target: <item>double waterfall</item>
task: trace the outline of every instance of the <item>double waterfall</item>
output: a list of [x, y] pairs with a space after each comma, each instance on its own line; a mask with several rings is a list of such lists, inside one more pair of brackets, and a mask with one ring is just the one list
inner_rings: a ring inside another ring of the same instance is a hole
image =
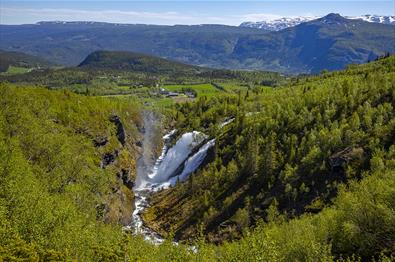
[[[198, 131], [194, 131], [185, 133], [173, 144], [172, 143], [178, 130], [173, 130], [163, 137], [163, 146], [161, 154], [154, 162], [152, 159], [152, 150], [155, 139], [155, 133], [158, 129], [156, 125], [157, 121], [155, 114], [151, 112], [143, 112], [144, 125], [143, 156], [138, 160], [137, 169], [137, 176], [135, 186], [133, 189], [135, 194], [135, 209], [132, 215], [132, 222], [127, 228], [136, 234], [140, 234], [148, 241], [154, 244], [161, 244], [164, 240], [159, 234], [144, 225], [141, 216], [144, 209], [149, 206], [148, 199], [149, 195], [153, 192], [174, 186], [178, 182], [182, 182], [188, 179], [188, 177], [200, 167], [207, 155], [209, 149], [215, 145], [215, 139], [208, 139], [208, 136]], [[232, 122], [235, 118], [229, 118], [218, 126], [221, 128]]]
[[163, 136], [163, 146], [161, 154], [153, 164], [151, 155], [149, 151], [152, 147], [153, 135], [152, 130], [155, 129], [155, 116], [151, 113], [143, 114], [145, 126], [143, 145], [143, 156], [139, 159], [138, 164], [137, 176], [134, 189], [135, 197], [135, 209], [132, 215], [132, 222], [127, 228], [131, 230], [136, 234], [140, 234], [148, 241], [155, 244], [162, 244], [163, 238], [157, 233], [145, 226], [141, 217], [141, 214], [145, 208], [149, 206], [148, 199], [149, 195], [153, 192], [174, 186], [177, 182], [185, 181], [192, 173], [198, 169], [206, 157], [209, 149], [215, 145], [215, 139], [209, 140], [207, 135], [197, 131], [188, 132], [183, 134], [174, 145], [171, 145], [173, 138], [178, 131], [174, 130]]

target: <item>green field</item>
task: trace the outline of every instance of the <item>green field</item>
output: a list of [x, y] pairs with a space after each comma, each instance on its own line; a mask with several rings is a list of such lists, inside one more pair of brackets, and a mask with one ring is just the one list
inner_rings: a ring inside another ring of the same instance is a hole
[[220, 86], [223, 87], [226, 91], [230, 92], [234, 92], [236, 93], [239, 91], [244, 91], [255, 88], [266, 89], [271, 90], [274, 88], [270, 87], [261, 85], [250, 87], [246, 84], [235, 82], [226, 82], [224, 83], [216, 83]]
[[20, 67], [10, 66], [6, 72], [4, 72], [0, 73], [2, 75], [11, 75], [27, 73], [27, 72], [31, 71], [31, 69], [23, 67]]
[[189, 88], [195, 90], [197, 93], [199, 98], [200, 97], [202, 96], [211, 97], [221, 92], [222, 92], [209, 83], [205, 83], [207, 84], [186, 85], [166, 85], [163, 87], [167, 90], [174, 92], [179, 92], [183, 89]]

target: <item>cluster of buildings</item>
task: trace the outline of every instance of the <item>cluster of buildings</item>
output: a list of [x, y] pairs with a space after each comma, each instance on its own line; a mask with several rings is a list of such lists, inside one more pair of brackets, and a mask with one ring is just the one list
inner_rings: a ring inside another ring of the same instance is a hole
[[169, 91], [163, 88], [160, 88], [160, 94], [165, 96], [168, 97], [176, 97], [180, 95], [181, 94], [183, 94], [189, 97], [190, 98], [195, 98], [196, 96], [196, 94], [192, 92], [188, 91], [185, 91], [181, 93], [179, 92], [175, 92]]

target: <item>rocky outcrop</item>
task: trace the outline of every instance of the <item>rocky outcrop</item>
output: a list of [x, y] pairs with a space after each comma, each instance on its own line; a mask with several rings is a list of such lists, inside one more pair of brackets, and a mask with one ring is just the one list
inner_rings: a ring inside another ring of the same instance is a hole
[[122, 123], [121, 119], [117, 115], [114, 115], [110, 116], [109, 120], [116, 125], [117, 131], [117, 137], [120, 143], [124, 146], [126, 142], [126, 136], [124, 126]]
[[105, 136], [97, 136], [97, 137], [93, 139], [94, 145], [96, 147], [100, 147], [105, 146], [108, 142], [108, 138]]
[[122, 181], [122, 182], [125, 186], [131, 190], [132, 190], [135, 184], [134, 180], [132, 179], [130, 175], [130, 171], [123, 169], [122, 169], [118, 176]]
[[358, 147], [360, 148], [347, 147], [347, 148], [332, 155], [329, 159], [329, 164], [332, 170], [332, 171], [341, 170], [348, 164], [355, 161], [361, 161], [363, 158], [364, 152], [363, 148]]
[[126, 226], [130, 223], [134, 206], [133, 204], [134, 198], [133, 188], [135, 184], [136, 168], [135, 157], [140, 154], [141, 149], [138, 145], [143, 143], [138, 142], [139, 138], [132, 130], [128, 130], [118, 115], [112, 114], [108, 119], [115, 127], [115, 132], [104, 132], [90, 136], [97, 151], [101, 156], [100, 167], [115, 175], [117, 179], [113, 181], [111, 193], [107, 194], [101, 204], [96, 205], [97, 218], [107, 223], [118, 223]]
[[115, 162], [117, 157], [118, 157], [119, 151], [117, 150], [116, 149], [113, 153], [109, 152], [104, 154], [102, 157], [101, 163], [100, 166], [102, 168], [104, 168], [109, 165]]
[[119, 223], [125, 226], [130, 224], [133, 210], [133, 206], [134, 196], [133, 191], [123, 185], [119, 187], [114, 189], [112, 193], [108, 197], [105, 203], [98, 207], [102, 209], [102, 215], [103, 213], [102, 219], [107, 223]]

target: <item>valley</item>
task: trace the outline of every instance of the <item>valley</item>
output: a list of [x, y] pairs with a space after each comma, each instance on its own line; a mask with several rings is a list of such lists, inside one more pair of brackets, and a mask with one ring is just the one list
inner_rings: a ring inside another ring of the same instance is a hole
[[[126, 10], [131, 2], [118, 3], [124, 10], [107, 10], [114, 3], [94, 2], [98, 9], [78, 1], [74, 3], [61, 2], [58, 6], [85, 5], [82, 10], [46, 8], [39, 12], [66, 19], [25, 24], [0, 24], [0, 261], [284, 261], [372, 261], [389, 262], [395, 259], [395, 34], [394, 16], [389, 15], [342, 15], [335, 13], [284, 17], [272, 14], [229, 14], [235, 7], [258, 6], [263, 3], [212, 3], [211, 8], [221, 5], [226, 17], [207, 17], [208, 21], [226, 19], [249, 21], [238, 26], [216, 24], [151, 24], [83, 21], [67, 18], [68, 11], [76, 15], [107, 17], [116, 13], [119, 20], [126, 15], [129, 22], [142, 17], [187, 21], [195, 16], [165, 10], [170, 3], [133, 3], [137, 6], [152, 6], [149, 11]], [[13, 7], [1, 8], [7, 21], [13, 21], [8, 14], [18, 11], [18, 3]], [[196, 12], [207, 3], [180, 3], [177, 8], [195, 4]], [[23, 9], [23, 19], [28, 19], [35, 8]], [[311, 9], [316, 3], [300, 5]], [[105, 10], [99, 11], [100, 5], [108, 5]]]
[[0, 25], [1, 38], [0, 49], [22, 52], [41, 57], [60, 65], [71, 66], [76, 66], [92, 52], [100, 50], [127, 51], [143, 53], [194, 65], [205, 67], [250, 70], [273, 71], [290, 74], [309, 73], [318, 73], [324, 69], [333, 70], [343, 69], [349, 64], [359, 64], [368, 62], [387, 53], [394, 53], [395, 29], [394, 25], [368, 22], [360, 19], [349, 19], [338, 14], [332, 13], [322, 17], [278, 31], [270, 31], [255, 28], [219, 25], [181, 25], [167, 26], [134, 24], [119, 24], [87, 22], [47, 22], [35, 24], [16, 25]]
[[[22, 74], [1, 76], [2, 155], [2, 211], [2, 236], [8, 236], [3, 244], [2, 256], [13, 256], [17, 239], [27, 258], [37, 255], [54, 258], [76, 257], [80, 260], [129, 258], [136, 257], [144, 261], [193, 260], [203, 256], [207, 260], [228, 261], [230, 257], [263, 257], [270, 261], [287, 261], [291, 258], [319, 260], [355, 255], [364, 259], [372, 256], [384, 259], [392, 254], [393, 234], [393, 151], [395, 59], [392, 55], [364, 65], [348, 67], [345, 71], [325, 72], [319, 75], [288, 78], [275, 73], [216, 70], [174, 66], [174, 72], [162, 71], [155, 73], [137, 69], [131, 71], [114, 67], [102, 69], [80, 67], [27, 72]], [[116, 84], [127, 81], [146, 84], [109, 95], [107, 89], [91, 84], [105, 76]], [[167, 96], [171, 92], [191, 92], [196, 96], [180, 103]], [[26, 219], [36, 224], [35, 232], [30, 230]], [[361, 228], [357, 231], [344, 231], [344, 227]], [[359, 213], [364, 211], [366, 220], [359, 220]], [[80, 81], [80, 89], [73, 88], [75, 81]], [[47, 208], [55, 201], [58, 205], [56, 209]], [[358, 249], [349, 246], [350, 241], [357, 243]], [[377, 212], [381, 212], [380, 221], [375, 222]], [[368, 243], [363, 241], [368, 236], [375, 240]], [[10, 208], [16, 200], [18, 209]], [[52, 232], [46, 230], [52, 225]]]

